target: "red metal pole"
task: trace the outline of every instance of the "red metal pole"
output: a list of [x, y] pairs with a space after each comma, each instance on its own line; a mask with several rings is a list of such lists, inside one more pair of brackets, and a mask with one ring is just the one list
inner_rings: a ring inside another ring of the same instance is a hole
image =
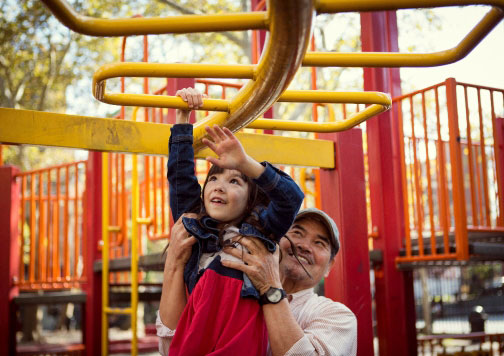
[[336, 169], [329, 170], [321, 169], [320, 178], [322, 197], [322, 210], [334, 218], [339, 228], [341, 239], [341, 247], [336, 259], [335, 266], [324, 284], [325, 296], [344, 304], [354, 312], [357, 318], [358, 334], [358, 356], [373, 356], [372, 300], [370, 291], [369, 254], [367, 236], [367, 227], [366, 206], [362, 133], [360, 129], [353, 129], [342, 133], [320, 134], [320, 138], [335, 141], [335, 153]]
[[85, 212], [87, 220], [85, 229], [86, 233], [83, 237], [87, 251], [84, 254], [84, 261], [86, 277], [86, 282], [83, 286], [83, 290], [86, 292], [87, 296], [85, 307], [83, 325], [83, 337], [87, 356], [97, 356], [101, 355], [101, 311], [102, 305], [101, 272], [93, 272], [93, 263], [97, 260], [101, 260], [101, 253], [98, 249], [98, 245], [101, 240], [102, 210], [101, 205], [102, 177], [102, 153], [90, 151], [86, 171], [86, 193]]
[[[415, 314], [413, 292], [413, 280], [411, 272], [399, 272], [395, 265], [395, 259], [399, 254], [404, 236], [404, 218], [401, 182], [399, 129], [397, 121], [393, 119], [399, 117], [393, 109], [367, 122], [367, 133], [372, 226], [378, 230], [378, 237], [373, 241], [374, 248], [382, 251], [383, 263], [375, 269], [375, 296], [378, 338], [380, 355], [417, 355], [416, 341]], [[392, 11], [385, 12], [361, 13], [362, 51], [391, 52], [398, 52], [398, 35], [396, 13]], [[379, 68], [364, 68], [364, 90], [376, 90], [390, 93], [392, 97], [399, 96], [401, 91], [399, 69]]]
[[14, 281], [18, 277], [20, 252], [19, 249], [19, 210], [20, 190], [19, 183], [15, 179], [18, 169], [12, 166], [0, 166], [0, 237], [1, 245], [5, 247], [0, 250], [0, 321], [0, 355], [14, 355], [16, 344], [16, 325], [13, 298], [17, 296], [19, 292], [18, 286], [14, 286]]
[[504, 226], [504, 164], [504, 118], [495, 118], [495, 128], [494, 141], [495, 157], [497, 173], [497, 182], [498, 186], [497, 188], [499, 200], [500, 211], [498, 219], [498, 226]]

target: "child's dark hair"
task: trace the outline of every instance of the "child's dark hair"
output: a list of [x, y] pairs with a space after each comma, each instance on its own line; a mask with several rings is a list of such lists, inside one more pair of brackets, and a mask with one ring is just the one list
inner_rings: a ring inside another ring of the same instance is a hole
[[[254, 212], [255, 208], [262, 206], [266, 207], [270, 201], [269, 197], [265, 193], [251, 178], [242, 173], [241, 172], [241, 177], [248, 186], [248, 195], [246, 208], [242, 215], [237, 220], [238, 225], [243, 222], [246, 222], [252, 225], [263, 233], [265, 233], [264, 229], [259, 223], [257, 216]], [[215, 165], [212, 165], [206, 177], [202, 190], [202, 196], [200, 208], [196, 213], [201, 217], [207, 215], [204, 204], [204, 200], [203, 197], [206, 186], [210, 177], [214, 175], [223, 173], [225, 169]]]

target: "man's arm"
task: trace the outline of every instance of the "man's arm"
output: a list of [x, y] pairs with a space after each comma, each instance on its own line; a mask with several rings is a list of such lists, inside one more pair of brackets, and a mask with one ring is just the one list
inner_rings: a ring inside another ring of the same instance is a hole
[[[224, 260], [222, 264], [228, 267], [240, 270], [248, 276], [261, 295], [265, 293], [270, 287], [282, 288], [279, 272], [279, 249], [272, 255], [258, 239], [244, 237], [239, 240], [239, 243], [246, 247], [251, 253], [243, 255], [243, 260], [247, 265], [242, 263]], [[304, 330], [300, 327], [292, 313], [287, 299], [283, 299], [282, 301], [276, 304], [267, 304], [262, 307], [268, 332], [268, 337], [273, 356], [281, 356], [286, 354], [304, 335]], [[239, 249], [225, 248], [225, 252], [242, 259], [242, 254]]]
[[[163, 283], [159, 311], [159, 315], [162, 323], [170, 329], [174, 330], [177, 325], [184, 308], [187, 302], [183, 273], [185, 265], [191, 253], [192, 245], [196, 242], [195, 238], [189, 235], [182, 223], [182, 216], [174, 225], [171, 231], [171, 236], [170, 243], [166, 252], [166, 259], [163, 278]], [[184, 214], [184, 216], [191, 217], [195, 217], [195, 214]]]

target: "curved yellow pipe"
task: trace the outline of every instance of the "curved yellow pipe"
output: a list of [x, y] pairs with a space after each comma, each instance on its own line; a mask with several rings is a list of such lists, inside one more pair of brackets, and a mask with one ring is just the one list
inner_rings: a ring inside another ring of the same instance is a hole
[[229, 113], [214, 113], [204, 120], [196, 124], [194, 128], [194, 148], [196, 153], [205, 147], [200, 141], [206, 134], [203, 126], [210, 125], [226, 126], [234, 132], [242, 128], [265, 112], [278, 98], [287, 87], [301, 64], [302, 58], [307, 48], [311, 34], [312, 21], [314, 17], [314, 6], [312, 0], [287, 1], [283, 0], [270, 0], [267, 5], [270, 25], [270, 32], [268, 41], [255, 73], [255, 79], [248, 82], [233, 98], [229, 105]]
[[389, 109], [389, 107], [381, 105], [374, 104], [359, 112], [352, 115], [345, 120], [341, 121], [323, 123], [319, 122], [305, 122], [285, 120], [263, 119], [257, 119], [246, 127], [248, 128], [258, 129], [281, 130], [290, 131], [313, 132], [324, 133], [345, 131], [363, 122], [364, 121]]
[[504, 11], [497, 8], [492, 8], [484, 17], [456, 47], [442, 51], [430, 53], [422, 53], [418, 54], [414, 53], [366, 52], [352, 53], [330, 52], [307, 52], [303, 60], [303, 66], [320, 67], [336, 66], [341, 67], [429, 67], [449, 64], [457, 61], [468, 55], [497, 24], [501, 21], [504, 16]]
[[110, 19], [103, 19], [79, 15], [65, 0], [42, 0], [49, 9], [60, 22], [72, 30], [79, 33], [92, 36], [120, 36], [177, 33], [211, 32], [222, 31], [251, 30], [249, 29], [267, 29], [268, 27], [266, 12], [258, 12], [227, 14], [203, 15], [188, 15], [164, 17], [144, 18]]

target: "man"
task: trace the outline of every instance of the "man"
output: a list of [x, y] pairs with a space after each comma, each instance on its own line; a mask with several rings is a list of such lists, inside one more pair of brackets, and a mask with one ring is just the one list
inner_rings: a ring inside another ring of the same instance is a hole
[[[257, 239], [244, 237], [235, 241], [246, 247], [250, 253], [243, 255], [241, 249], [226, 248], [226, 252], [240, 258], [243, 262], [222, 261], [225, 266], [238, 269], [246, 273], [261, 295], [261, 303], [267, 327], [269, 342], [268, 355], [278, 356], [305, 355], [356, 355], [357, 343], [357, 325], [355, 315], [343, 305], [324, 297], [317, 296], [313, 289], [329, 272], [334, 264], [334, 258], [339, 249], [339, 234], [336, 224], [328, 215], [318, 209], [310, 208], [300, 212], [287, 235], [297, 250], [299, 262], [294, 255], [291, 244], [287, 238], [282, 238], [276, 252], [272, 255]], [[157, 324], [158, 336], [160, 336], [160, 351], [163, 355], [167, 354], [169, 343], [185, 303], [185, 290], [182, 279], [181, 271], [195, 238], [188, 236], [184, 228], [175, 224], [172, 234], [165, 267], [165, 279]], [[311, 276], [306, 273], [300, 261]]]
[[[242, 238], [239, 242], [251, 252], [243, 257], [243, 263], [225, 261], [226, 266], [238, 269], [247, 274], [260, 293], [263, 311], [268, 331], [269, 345], [268, 355], [356, 355], [357, 345], [357, 325], [355, 315], [343, 305], [324, 297], [317, 296], [313, 289], [323, 278], [327, 277], [334, 263], [334, 258], [339, 249], [339, 233], [335, 222], [325, 213], [317, 209], [311, 208], [300, 212], [287, 235], [296, 247], [299, 260], [310, 274], [311, 278], [306, 273], [295, 257], [288, 239], [282, 238], [279, 245], [281, 256], [280, 263], [278, 249], [275, 254], [269, 253], [261, 242], [254, 239]], [[242, 258], [241, 250], [227, 248], [226, 252]]]

